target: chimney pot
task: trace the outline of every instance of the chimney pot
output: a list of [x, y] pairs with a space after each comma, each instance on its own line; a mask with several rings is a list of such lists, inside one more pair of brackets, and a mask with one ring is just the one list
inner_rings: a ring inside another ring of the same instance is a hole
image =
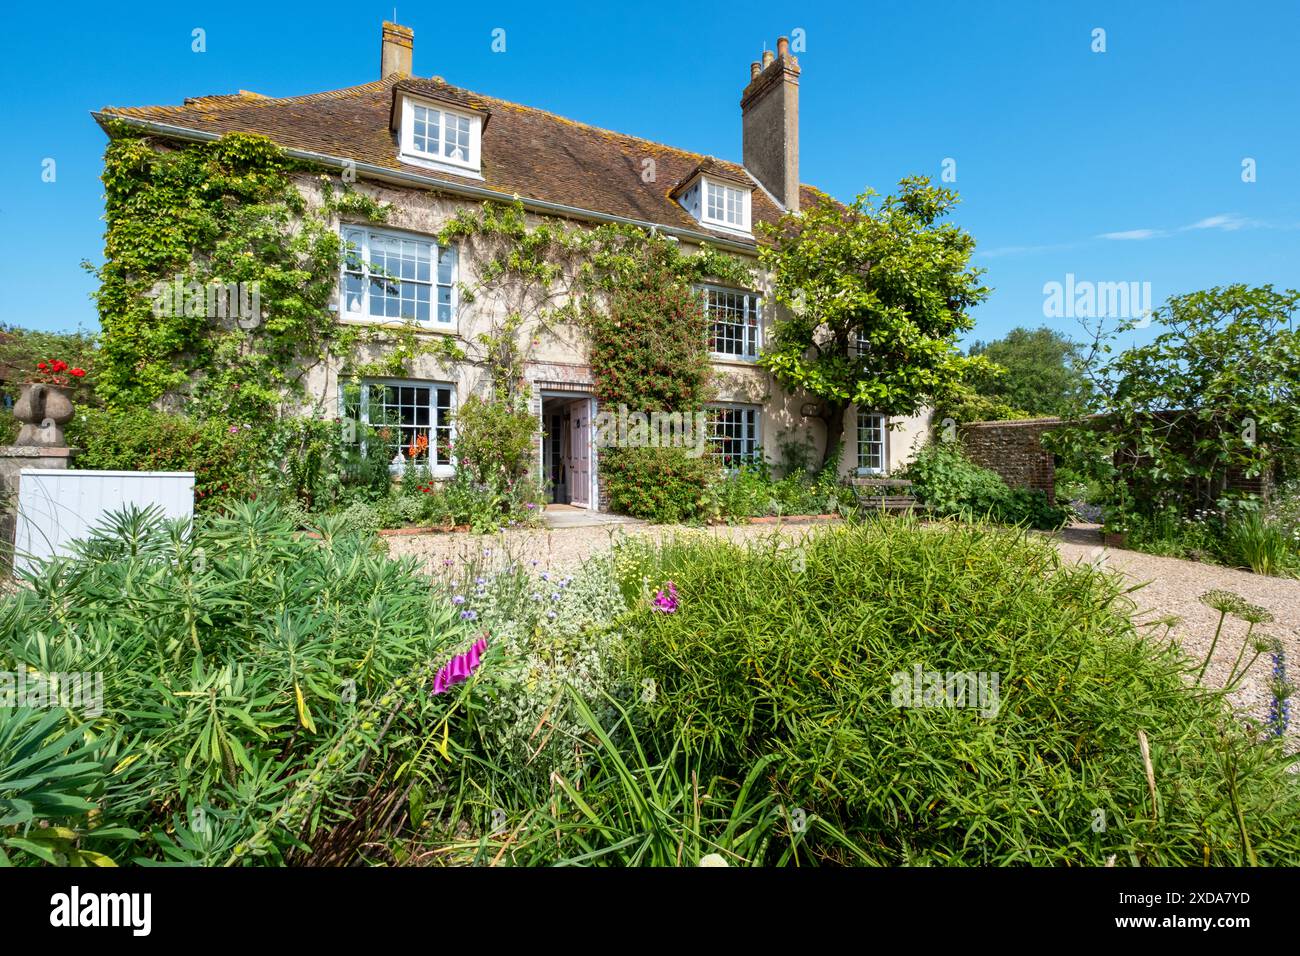
[[393, 75], [410, 76], [412, 72], [413, 44], [413, 32], [411, 28], [384, 20], [382, 27], [381, 64], [381, 79]]
[[[800, 201], [798, 115], [798, 92], [800, 68], [796, 59], [789, 54], [788, 37], [780, 37], [777, 44], [777, 53], [767, 49], [763, 52], [761, 64], [751, 64], [750, 79], [741, 99], [743, 153], [744, 167], [790, 212], [799, 212]], [[768, 69], [775, 62], [778, 68]]]

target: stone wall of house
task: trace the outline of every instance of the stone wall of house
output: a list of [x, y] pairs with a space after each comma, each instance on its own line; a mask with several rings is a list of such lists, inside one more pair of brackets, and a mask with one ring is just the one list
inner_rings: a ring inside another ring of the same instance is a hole
[[[768, 462], [779, 470], [784, 466], [781, 451], [784, 444], [808, 441], [811, 461], [820, 461], [826, 439], [824, 426], [807, 408], [811, 398], [779, 388], [770, 372], [750, 362], [714, 358], [711, 402], [760, 406], [759, 440]], [[519, 333], [521, 340], [534, 340], [525, 372], [531, 408], [540, 414], [542, 392], [590, 393], [592, 383], [585, 340], [577, 328], [553, 323], [543, 328], [535, 315], [529, 315]], [[475, 202], [433, 192], [364, 181], [356, 184], [356, 190], [390, 206], [389, 219], [379, 227], [426, 236], [434, 235], [460, 211], [478, 207]], [[482, 292], [472, 303], [461, 302], [452, 327], [421, 332], [426, 337], [453, 336], [468, 342], [495, 330], [518, 304], [519, 288]], [[403, 379], [453, 384], [458, 405], [472, 394], [483, 394], [489, 386], [483, 370], [471, 363], [447, 363], [439, 355], [419, 354], [408, 361]], [[299, 412], [330, 417], [336, 415], [340, 384], [351, 373], [347, 367], [322, 363], [305, 370], [303, 381], [308, 397]], [[888, 467], [892, 472], [907, 463], [928, 435], [930, 412], [927, 408], [917, 415], [892, 421], [887, 440]], [[851, 408], [846, 414], [840, 473], [846, 477], [856, 472], [856, 413]], [[464, 250], [459, 260], [458, 282], [474, 288], [479, 281], [482, 264], [471, 250]], [[377, 363], [386, 357], [397, 342], [381, 340], [357, 347], [357, 363]], [[319, 178], [304, 173], [296, 182], [311, 206], [320, 210], [326, 199]], [[754, 289], [770, 303], [772, 295], [770, 276], [758, 270]], [[332, 306], [343, 323], [372, 325], [372, 320], [349, 318], [337, 296]], [[764, 336], [769, 336], [776, 310], [770, 307], [763, 312]], [[598, 477], [600, 507], [608, 507], [608, 495]], [[533, 451], [537, 462], [541, 461], [541, 435]], [[683, 252], [695, 252], [697, 245], [683, 241]], [[335, 228], [344, 225], [335, 214], [330, 221]]]
[[1041, 436], [1062, 423], [1056, 418], [967, 423], [959, 431], [967, 456], [974, 462], [997, 473], [1010, 487], [1039, 489], [1046, 493], [1050, 501], [1055, 502], [1055, 470], [1053, 454], [1041, 445]]

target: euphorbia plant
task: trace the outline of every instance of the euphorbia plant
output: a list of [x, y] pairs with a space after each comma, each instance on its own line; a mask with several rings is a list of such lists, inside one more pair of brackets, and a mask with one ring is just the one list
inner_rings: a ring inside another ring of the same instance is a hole
[[58, 359], [37, 362], [36, 372], [28, 377], [27, 381], [33, 383], [39, 383], [60, 386], [70, 386], [73, 378], [81, 378], [86, 375], [86, 371], [79, 367], [70, 367], [65, 361]]

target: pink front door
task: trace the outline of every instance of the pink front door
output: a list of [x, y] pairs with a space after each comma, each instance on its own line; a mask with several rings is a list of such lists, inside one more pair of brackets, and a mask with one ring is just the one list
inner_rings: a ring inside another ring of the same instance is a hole
[[591, 462], [591, 424], [589, 416], [590, 400], [583, 399], [574, 402], [571, 408], [571, 431], [570, 460], [567, 464], [570, 500], [573, 505], [590, 508]]

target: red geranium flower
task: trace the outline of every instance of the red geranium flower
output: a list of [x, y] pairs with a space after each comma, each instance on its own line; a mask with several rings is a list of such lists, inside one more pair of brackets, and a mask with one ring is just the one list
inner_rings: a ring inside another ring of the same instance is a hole
[[85, 370], [79, 367], [70, 369], [70, 374], [75, 377], [81, 377], [85, 376], [86, 372]]

